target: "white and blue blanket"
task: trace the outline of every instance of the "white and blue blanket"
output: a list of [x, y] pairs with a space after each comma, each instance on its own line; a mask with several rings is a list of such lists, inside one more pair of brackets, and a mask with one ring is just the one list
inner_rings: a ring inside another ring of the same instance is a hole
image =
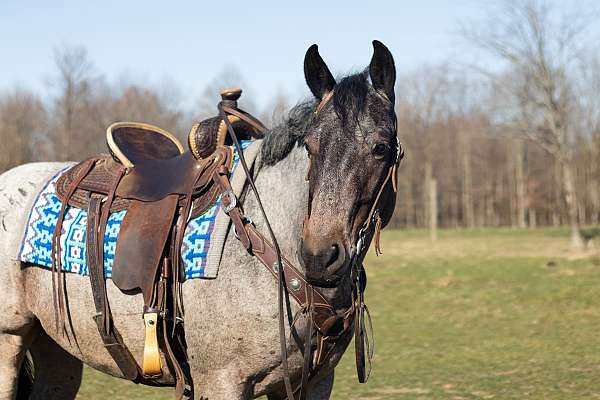
[[[52, 268], [52, 239], [61, 205], [61, 201], [56, 194], [55, 186], [59, 176], [71, 166], [60, 171], [48, 181], [38, 194], [30, 211], [18, 256], [19, 260], [48, 268]], [[209, 260], [214, 259], [209, 254], [216, 224], [228, 228], [229, 219], [221, 213], [219, 199], [210, 209], [200, 216], [190, 219], [186, 228], [181, 253], [186, 279], [201, 278], [215, 278], [218, 266], [213, 265], [209, 268]], [[87, 275], [89, 270], [86, 261], [86, 228], [87, 214], [86, 210], [72, 207], [67, 207], [60, 237], [61, 255], [61, 266], [63, 271]], [[108, 219], [104, 241], [104, 265], [106, 278], [111, 278], [117, 239], [126, 210], [122, 210], [111, 214]], [[216, 235], [222, 241], [226, 237], [225, 232], [220, 232]], [[245, 141], [240, 144], [245, 149], [253, 142]], [[234, 153], [234, 170], [240, 157]], [[215, 261], [220, 261], [220, 253]], [[221, 223], [217, 223], [220, 216]]]

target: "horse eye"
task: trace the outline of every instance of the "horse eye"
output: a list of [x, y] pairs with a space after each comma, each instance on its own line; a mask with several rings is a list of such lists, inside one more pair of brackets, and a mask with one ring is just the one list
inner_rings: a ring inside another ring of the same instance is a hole
[[387, 153], [388, 151], [388, 146], [382, 143], [378, 143], [373, 146], [372, 151], [373, 154], [376, 159], [383, 159]]

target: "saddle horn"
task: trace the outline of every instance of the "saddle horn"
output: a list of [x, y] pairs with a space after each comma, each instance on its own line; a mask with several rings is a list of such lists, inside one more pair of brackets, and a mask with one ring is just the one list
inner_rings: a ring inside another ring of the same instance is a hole
[[[191, 129], [188, 135], [188, 145], [191, 152], [197, 160], [208, 158], [218, 147], [232, 144], [227, 134], [227, 126], [220, 116], [216, 116], [194, 124]], [[242, 89], [238, 88], [230, 88], [221, 91], [221, 103], [229, 121], [236, 133], [237, 137], [241, 140], [249, 140], [262, 138], [266, 127], [253, 116], [238, 108], [238, 101], [242, 93]]]

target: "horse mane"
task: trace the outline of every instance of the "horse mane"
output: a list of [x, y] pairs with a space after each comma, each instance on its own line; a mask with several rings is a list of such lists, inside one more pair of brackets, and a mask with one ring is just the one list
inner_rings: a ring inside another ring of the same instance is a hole
[[[308, 127], [314, 119], [314, 111], [317, 106], [317, 101], [313, 99], [299, 103], [290, 110], [284, 122], [271, 129], [265, 136], [262, 147], [261, 154], [262, 160], [265, 165], [273, 165], [285, 158], [296, 145], [302, 145]], [[349, 122], [358, 119], [359, 114], [365, 110], [367, 96], [369, 89], [368, 70], [344, 77], [336, 84], [332, 100], [334, 111], [345, 127]]]
[[261, 154], [262, 162], [266, 165], [273, 165], [285, 158], [290, 152], [294, 146], [302, 143], [307, 131], [308, 124], [312, 121], [314, 111], [316, 107], [316, 100], [310, 100], [299, 103], [290, 110], [284, 122], [274, 127], [266, 134], [262, 145]]

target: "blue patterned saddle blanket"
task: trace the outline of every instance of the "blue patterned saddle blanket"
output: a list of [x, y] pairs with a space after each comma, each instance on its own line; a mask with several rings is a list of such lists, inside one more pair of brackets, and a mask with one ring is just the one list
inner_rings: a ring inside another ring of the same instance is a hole
[[[71, 167], [70, 165], [60, 171], [47, 182], [37, 196], [30, 211], [18, 255], [19, 260], [52, 269], [52, 239], [61, 206], [61, 202], [56, 193], [55, 185], [61, 174]], [[190, 219], [186, 228], [181, 251], [181, 258], [184, 265], [185, 279], [204, 278], [216, 278], [216, 268], [208, 268], [209, 251], [217, 217], [220, 207], [220, 198], [212, 207], [202, 215]], [[63, 271], [87, 275], [88, 269], [86, 258], [86, 230], [87, 214], [86, 210], [67, 206], [60, 239], [61, 253], [61, 267]], [[104, 268], [107, 279], [111, 277], [118, 235], [126, 210], [111, 213], [108, 219], [104, 240]], [[246, 149], [252, 141], [241, 141], [242, 148]], [[238, 154], [234, 153], [234, 170], [239, 159]]]

